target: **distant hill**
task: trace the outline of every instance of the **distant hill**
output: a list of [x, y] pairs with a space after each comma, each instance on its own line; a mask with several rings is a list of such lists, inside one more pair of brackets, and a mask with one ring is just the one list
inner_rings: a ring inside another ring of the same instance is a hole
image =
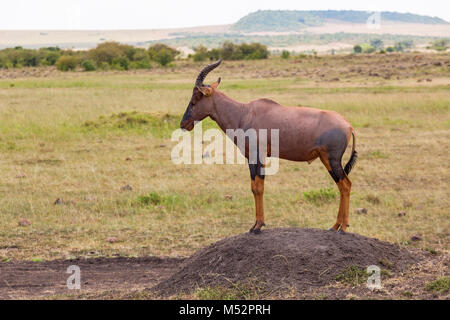
[[[348, 23], [366, 23], [367, 19], [374, 13], [364, 11], [342, 10], [306, 11], [284, 10], [274, 11], [276, 10], [261, 10], [249, 14], [241, 19], [232, 26], [232, 30], [242, 32], [280, 32], [297, 31], [306, 27], [319, 26], [329, 21], [336, 21]], [[450, 23], [440, 18], [407, 13], [387, 12], [381, 12], [381, 20], [393, 22], [428, 24], [448, 24]]]
[[201, 45], [211, 48], [220, 47], [226, 40], [237, 43], [250, 42], [259, 42], [266, 45], [273, 51], [288, 50], [295, 52], [327, 52], [339, 50], [343, 52], [350, 52], [355, 44], [369, 43], [373, 40], [382, 40], [385, 46], [393, 46], [396, 42], [407, 41], [413, 41], [415, 50], [421, 50], [427, 47], [431, 41], [443, 38], [450, 39], [450, 23], [440, 18], [406, 13], [386, 12], [381, 12], [381, 28], [367, 28], [366, 22], [371, 12], [345, 10], [347, 11], [327, 10], [329, 11], [258, 11], [245, 16], [236, 23], [231, 25], [201, 26], [185, 28], [171, 29], [137, 30], [0, 30], [0, 49], [21, 46], [25, 48], [58, 47], [65, 49], [71, 49], [80, 50], [92, 48], [105, 41], [116, 41], [127, 44], [147, 47], [151, 44], [161, 42], [177, 48], [186, 54], [192, 53], [194, 48]]

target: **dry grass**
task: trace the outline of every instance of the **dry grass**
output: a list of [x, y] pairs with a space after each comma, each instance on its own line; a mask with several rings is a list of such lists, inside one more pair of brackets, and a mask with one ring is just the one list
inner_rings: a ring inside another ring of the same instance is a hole
[[[255, 219], [247, 165], [204, 165], [176, 166], [170, 160], [171, 142], [165, 131], [159, 132], [145, 123], [137, 127], [106, 126], [102, 128], [85, 126], [86, 121], [98, 121], [102, 115], [107, 119], [114, 113], [129, 111], [182, 114], [188, 102], [197, 65], [190, 64], [165, 74], [160, 69], [139, 73], [79, 73], [55, 74], [47, 78], [30, 77], [0, 80], [0, 194], [0, 260], [21, 259], [52, 259], [78, 256], [119, 255], [137, 256], [144, 255], [186, 256], [212, 242], [249, 229]], [[450, 80], [444, 66], [435, 72], [440, 79], [417, 83], [418, 74], [405, 73], [400, 80], [367, 78], [351, 73], [346, 81], [331, 82], [322, 80], [320, 76], [286, 75], [269, 78], [257, 78], [276, 67], [287, 69], [296, 64], [271, 59], [265, 62], [236, 62], [215, 72], [211, 77], [223, 76], [221, 89], [236, 100], [247, 101], [261, 97], [269, 97], [287, 105], [307, 105], [339, 111], [356, 126], [359, 161], [351, 175], [353, 186], [351, 200], [350, 231], [404, 245], [418, 246], [432, 250], [447, 251], [450, 226], [448, 145], [449, 132]], [[339, 199], [318, 203], [305, 200], [303, 192], [336, 187], [319, 160], [311, 164], [281, 161], [279, 174], [266, 178], [265, 204], [268, 227], [305, 227], [328, 228], [335, 222]], [[379, 68], [378, 63], [363, 57], [365, 68]], [[436, 55], [422, 59], [448, 61], [449, 55]], [[358, 207], [368, 208], [366, 216], [352, 213]], [[150, 195], [161, 200], [142, 202], [139, 197]], [[238, 77], [248, 69], [253, 79], [243, 80]], [[32, 222], [29, 226], [18, 226], [21, 217]], [[410, 243], [411, 235], [419, 235], [423, 240]], [[53, 204], [57, 198], [63, 198], [64, 204]], [[107, 237], [117, 237], [117, 242], [107, 242]], [[312, 63], [304, 72], [318, 68]], [[132, 186], [132, 190], [121, 190], [124, 185]], [[398, 216], [399, 211], [405, 211], [406, 215]]]

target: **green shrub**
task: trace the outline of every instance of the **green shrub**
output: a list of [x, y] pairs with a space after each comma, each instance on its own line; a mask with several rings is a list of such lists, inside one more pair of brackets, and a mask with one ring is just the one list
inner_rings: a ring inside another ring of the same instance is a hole
[[264, 45], [259, 43], [253, 43], [249, 44], [243, 43], [240, 45], [238, 45], [238, 50], [242, 52], [242, 54], [243, 58], [249, 60], [260, 59], [264, 59], [268, 58], [269, 54], [268, 48]]
[[220, 48], [217, 48], [209, 50], [204, 46], [200, 46], [194, 49], [195, 51], [194, 55], [192, 55], [194, 61], [203, 61], [209, 58], [211, 60], [217, 60], [220, 58], [224, 60], [244, 60], [264, 59], [268, 58], [270, 53], [268, 49], [265, 45], [258, 43], [249, 43], [235, 44], [229, 41], [225, 41]]
[[430, 291], [434, 291], [441, 294], [448, 292], [450, 288], [450, 277], [446, 276], [439, 278], [431, 282], [426, 285], [426, 290]]
[[129, 60], [125, 57], [121, 57], [114, 59], [112, 62], [112, 67], [117, 70], [128, 70], [129, 68]]
[[151, 64], [150, 60], [142, 60], [138, 61], [134, 61], [130, 62], [129, 67], [131, 69], [150, 69], [152, 68], [152, 64]]
[[327, 188], [323, 188], [316, 190], [307, 191], [303, 193], [303, 195], [304, 199], [311, 203], [315, 204], [319, 204], [323, 202], [327, 202], [332, 200], [336, 198], [338, 196], [338, 192], [336, 191], [331, 187]]
[[101, 62], [97, 63], [97, 70], [104, 70], [102, 71], [110, 70], [111, 68], [110, 64], [109, 64], [106, 62]]
[[383, 41], [380, 39], [374, 39], [370, 40], [370, 45], [375, 48], [381, 50], [379, 49], [383, 49], [384, 45]]
[[135, 203], [142, 207], [153, 206], [160, 206], [167, 210], [172, 211], [183, 206], [186, 202], [178, 195], [170, 194], [162, 195], [156, 192], [152, 191], [146, 195], [141, 195], [137, 197]]
[[137, 132], [149, 133], [156, 137], [170, 137], [172, 133], [179, 125], [179, 116], [162, 113], [145, 113], [134, 111], [129, 112], [123, 112], [115, 113], [107, 117], [105, 116], [101, 116], [96, 120], [92, 120], [84, 122], [84, 127], [89, 128], [89, 130], [97, 129], [102, 130], [133, 130]]
[[134, 59], [134, 57], [138, 50], [143, 50], [145, 49], [135, 47], [130, 45], [121, 45], [122, 49], [123, 52], [125, 56], [129, 61], [133, 61]]
[[55, 65], [56, 61], [59, 59], [60, 55], [60, 53], [59, 52], [49, 51], [45, 56], [45, 64], [50, 66]]
[[77, 57], [68, 55], [63, 55], [57, 60], [55, 64], [58, 70], [63, 71], [75, 70], [79, 63], [79, 59]]
[[155, 45], [150, 46], [148, 50], [148, 52], [150, 59], [159, 63], [160, 65], [165, 66], [169, 64], [171, 62], [175, 60], [175, 58], [179, 53], [179, 51], [164, 44], [153, 44]]
[[284, 59], [288, 59], [290, 56], [290, 52], [286, 50], [283, 50], [281, 54], [281, 58]]
[[357, 46], [356, 44], [353, 48], [354, 53], [362, 53], [362, 48], [361, 46], [357, 44]]
[[151, 192], [147, 195], [142, 195], [137, 197], [137, 201], [142, 205], [151, 205], [149, 204], [157, 205], [161, 204], [162, 200], [163, 202], [163, 197], [161, 196], [156, 192]]
[[127, 46], [121, 44], [117, 42], [105, 42], [100, 44], [94, 49], [88, 50], [88, 58], [94, 60], [98, 64], [104, 62], [108, 63], [110, 66], [114, 60], [124, 57], [126, 57]]
[[136, 48], [136, 50], [133, 55], [132, 58], [129, 58], [130, 61], [150, 61], [150, 57], [147, 51], [148, 50], [146, 50], [142, 48]]
[[174, 60], [174, 58], [170, 51], [166, 49], [162, 49], [153, 55], [153, 60], [154, 60], [160, 64], [160, 65], [165, 66], [167, 65]]
[[95, 71], [96, 69], [95, 63], [91, 60], [84, 60], [81, 65], [82, 65], [82, 66], [85, 72], [86, 71]]
[[38, 51], [34, 50], [21, 50], [21, 55], [22, 65], [25, 66], [34, 67], [39, 65], [40, 64], [40, 60], [42, 59]]
[[369, 275], [365, 270], [359, 267], [354, 265], [350, 265], [337, 276], [336, 275], [336, 280], [343, 283], [353, 285], [359, 285], [364, 283], [367, 282]]
[[[95, 48], [85, 51], [62, 50], [57, 47], [49, 47], [37, 49], [24, 49], [21, 47], [9, 48], [0, 50], [0, 68], [8, 68], [12, 67], [17, 68], [25, 66], [48, 66], [57, 65], [58, 69], [64, 71], [73, 70], [80, 64], [85, 71], [118, 69], [119, 70], [127, 70], [131, 68], [139, 69], [152, 67], [150, 54], [147, 49], [135, 47], [115, 42], [105, 42], [100, 44]], [[153, 57], [162, 64], [166, 65], [173, 61], [178, 51], [165, 45], [154, 45], [151, 50]]]
[[210, 61], [211, 60], [215, 61], [219, 59], [220, 59], [221, 55], [220, 49], [218, 48], [215, 48], [211, 49], [208, 53]]
[[209, 54], [208, 49], [204, 46], [201, 45], [193, 49], [195, 53], [192, 56], [193, 60], [197, 62], [205, 61], [205, 60], [209, 59]]
[[8, 68], [8, 64], [7, 64], [8, 62], [6, 58], [1, 55], [0, 56], [0, 68]]
[[432, 49], [438, 51], [446, 51], [450, 46], [450, 40], [448, 39], [439, 39], [441, 40], [436, 40], [432, 42], [430, 46], [426, 48]]
[[220, 50], [220, 55], [222, 59], [227, 60], [237, 60], [242, 59], [242, 56], [237, 56], [239, 55], [238, 50], [239, 52], [237, 45], [229, 41], [225, 41], [222, 45], [222, 46]]
[[366, 46], [368, 47], [364, 48], [363, 52], [366, 53], [372, 53], [376, 51], [376, 48], [372, 46]]

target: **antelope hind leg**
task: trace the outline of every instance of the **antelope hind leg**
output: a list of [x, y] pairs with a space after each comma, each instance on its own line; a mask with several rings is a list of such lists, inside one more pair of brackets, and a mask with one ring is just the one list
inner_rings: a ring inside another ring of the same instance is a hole
[[254, 196], [255, 206], [255, 213], [256, 219], [255, 223], [251, 229], [250, 228], [250, 233], [254, 233], [257, 234], [261, 232], [261, 227], [265, 226], [264, 217], [263, 195], [264, 193], [264, 176], [262, 175], [260, 170], [261, 166], [260, 164], [249, 164], [251, 177], [251, 189]]

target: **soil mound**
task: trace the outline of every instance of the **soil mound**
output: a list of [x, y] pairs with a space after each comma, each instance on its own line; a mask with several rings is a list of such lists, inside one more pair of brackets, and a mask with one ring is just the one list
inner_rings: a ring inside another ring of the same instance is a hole
[[222, 240], [198, 251], [189, 258], [185, 260], [174, 274], [154, 287], [153, 290], [164, 296], [170, 295], [182, 292], [188, 293], [198, 287], [211, 287], [222, 286], [229, 287], [234, 284], [259, 281], [267, 289], [274, 290], [285, 287], [296, 287], [300, 292], [312, 287], [325, 285], [336, 279], [337, 276], [350, 266], [358, 266], [365, 269], [370, 265], [376, 265], [383, 269], [388, 269], [392, 272], [398, 272], [406, 269], [410, 265], [419, 261], [419, 256], [399, 246], [371, 238], [349, 233], [342, 235], [332, 231], [313, 229], [287, 228], [267, 229], [258, 235], [246, 233]]

